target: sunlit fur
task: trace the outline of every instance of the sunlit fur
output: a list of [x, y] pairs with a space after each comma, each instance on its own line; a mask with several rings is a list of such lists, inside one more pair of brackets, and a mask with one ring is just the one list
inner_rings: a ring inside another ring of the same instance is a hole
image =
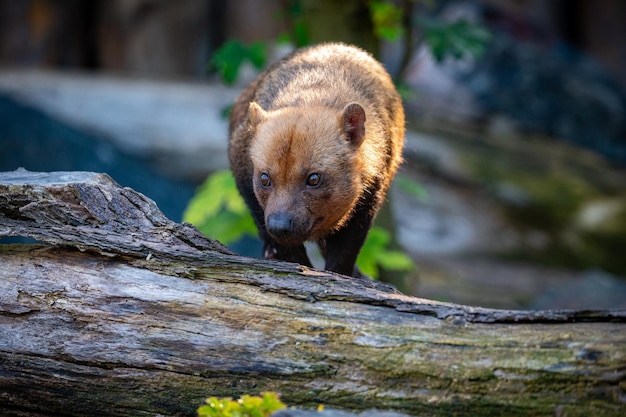
[[[363, 177], [352, 174], [360, 170], [361, 160], [359, 156], [361, 149], [355, 149], [343, 136], [341, 129], [341, 114], [334, 109], [326, 107], [302, 108], [297, 107], [281, 109], [264, 114], [250, 149], [250, 153], [254, 169], [254, 193], [267, 215], [277, 211], [286, 211], [294, 214], [298, 222], [296, 229], [297, 233], [288, 242], [300, 243], [305, 240], [316, 240], [343, 226], [350, 216], [363, 188]], [[312, 173], [321, 174], [322, 182], [318, 188], [306, 187], [306, 179]], [[269, 190], [260, 185], [258, 179], [263, 171], [269, 175], [273, 184]]]
[[[357, 233], [359, 242], [349, 242], [359, 250], [372, 218], [379, 209], [389, 185], [401, 161], [404, 133], [404, 115], [401, 101], [388, 74], [370, 55], [356, 48], [340, 44], [325, 44], [300, 50], [271, 67], [243, 92], [236, 102], [231, 115], [229, 154], [232, 169], [240, 191], [251, 209], [266, 245], [272, 246], [271, 240], [285, 246], [299, 245], [305, 240], [321, 240], [345, 228], [366, 229]], [[294, 219], [294, 230], [289, 236], [271, 237], [264, 228], [269, 215], [277, 212], [288, 212]], [[357, 140], [351, 138], [343, 120], [345, 110], [353, 102], [352, 108], [363, 109], [365, 114], [365, 135]], [[318, 187], [307, 187], [306, 180], [311, 173], [319, 173], [323, 179]], [[259, 179], [262, 172], [268, 174], [271, 180], [269, 188], [262, 186]], [[355, 218], [357, 207], [360, 214]]]

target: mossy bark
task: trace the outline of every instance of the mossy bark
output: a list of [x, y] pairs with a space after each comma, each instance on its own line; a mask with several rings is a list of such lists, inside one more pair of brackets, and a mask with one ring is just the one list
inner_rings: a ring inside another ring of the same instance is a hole
[[200, 235], [193, 227], [169, 222], [150, 200], [129, 189], [121, 188], [106, 176], [89, 173], [63, 173], [41, 174], [20, 171], [0, 174], [0, 236], [31, 236], [48, 245], [0, 245], [0, 415], [193, 415], [205, 396], [232, 396], [269, 390], [278, 391], [289, 406], [314, 407], [318, 404], [354, 410], [390, 409], [421, 416], [458, 415], [487, 416], [620, 415], [626, 404], [626, 311], [506, 311], [454, 305], [405, 296], [386, 285], [318, 271], [296, 265], [239, 257]]

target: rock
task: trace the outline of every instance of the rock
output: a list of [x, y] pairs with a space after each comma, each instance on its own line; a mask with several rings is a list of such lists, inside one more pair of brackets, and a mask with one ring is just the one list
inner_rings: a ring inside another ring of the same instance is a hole
[[66, 125], [36, 109], [30, 108], [0, 94], [0, 171], [12, 171], [20, 167], [35, 171], [91, 171], [107, 173], [123, 186], [131, 187], [156, 201], [159, 207], [168, 218], [179, 221], [188, 201], [194, 193], [195, 184], [165, 177], [146, 162], [121, 151], [109, 142], [98, 136]]
[[143, 80], [110, 76], [97, 76], [39, 71], [6, 71], [0, 71], [0, 92], [38, 109], [72, 126], [98, 135], [109, 140], [113, 145], [126, 152], [154, 163], [161, 172], [173, 178], [200, 181], [212, 170], [227, 168], [227, 120], [222, 113], [235, 99], [240, 90], [227, 88], [219, 84]]
[[[428, 197], [420, 199], [405, 193], [398, 186], [393, 189], [394, 212], [398, 223], [397, 241], [416, 259], [420, 280], [408, 284], [411, 293], [428, 298], [505, 308], [530, 308], [537, 296], [555, 303], [549, 308], [567, 308], [571, 305], [591, 309], [602, 296], [577, 298], [574, 292], [567, 292], [560, 298], [542, 295], [585, 279], [586, 270], [600, 269], [610, 273], [618, 280], [626, 274], [623, 250], [626, 245], [625, 170], [612, 165], [599, 156], [573, 146], [530, 135], [485, 136], [475, 139], [408, 132], [405, 153], [407, 161], [403, 172], [425, 188]], [[619, 299], [626, 299], [626, 286], [598, 286], [599, 293], [604, 295], [604, 305], [619, 306]]]

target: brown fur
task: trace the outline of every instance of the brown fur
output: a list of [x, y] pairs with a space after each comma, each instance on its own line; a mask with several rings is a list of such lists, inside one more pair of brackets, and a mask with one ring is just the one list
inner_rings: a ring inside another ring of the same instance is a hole
[[[319, 241], [327, 260], [325, 268], [349, 275], [373, 218], [384, 200], [384, 196], [401, 160], [404, 132], [404, 116], [401, 101], [388, 75], [380, 64], [360, 49], [342, 44], [324, 44], [297, 51], [271, 67], [243, 92], [236, 102], [231, 115], [229, 155], [233, 172], [239, 189], [251, 210], [265, 244], [265, 256], [311, 265], [301, 244], [306, 240]], [[322, 180], [318, 186], [307, 185], [307, 178], [312, 174], [319, 174]], [[267, 175], [272, 184], [263, 187], [261, 174]], [[288, 231], [276, 232], [276, 225], [288, 225]]]

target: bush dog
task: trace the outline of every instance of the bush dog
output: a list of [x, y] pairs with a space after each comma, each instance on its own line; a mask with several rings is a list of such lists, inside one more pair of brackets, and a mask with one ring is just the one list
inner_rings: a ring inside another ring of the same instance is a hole
[[264, 245], [264, 257], [312, 266], [303, 243], [316, 240], [325, 259], [325, 269], [346, 275], [361, 276], [355, 263], [375, 215], [384, 201], [388, 187], [401, 161], [404, 136], [404, 114], [401, 99], [384, 67], [362, 49], [342, 44], [330, 43], [297, 50], [267, 69], [239, 96], [232, 110], [229, 127], [229, 159], [238, 189], [251, 211]]

